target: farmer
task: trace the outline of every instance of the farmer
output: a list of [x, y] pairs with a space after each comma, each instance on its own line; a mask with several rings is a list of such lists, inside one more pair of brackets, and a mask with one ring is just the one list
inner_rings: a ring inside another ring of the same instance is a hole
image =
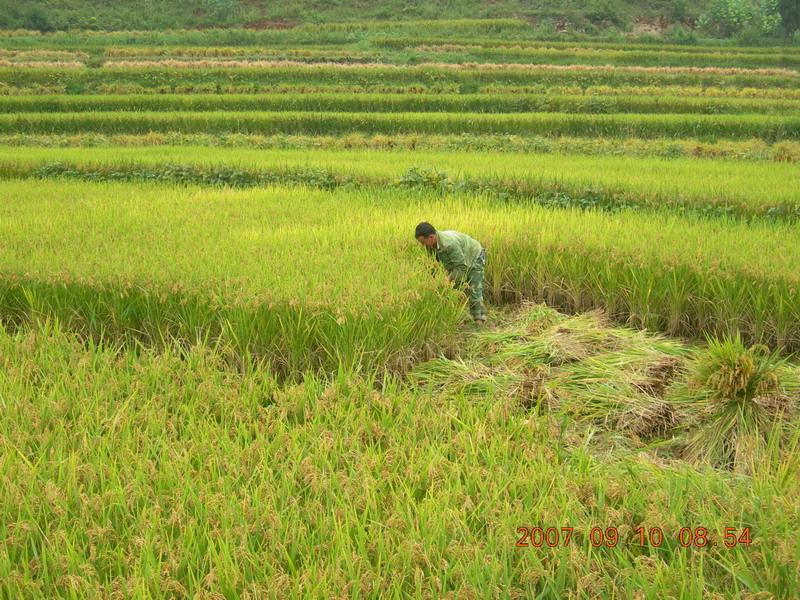
[[483, 285], [485, 261], [485, 251], [479, 242], [462, 233], [450, 230], [444, 231], [437, 231], [429, 222], [421, 222], [416, 227], [415, 236], [420, 243], [427, 248], [428, 252], [435, 254], [436, 260], [442, 263], [448, 273], [448, 277], [456, 287], [461, 288], [468, 282], [468, 287], [464, 290], [468, 294], [470, 313], [476, 324], [483, 324], [486, 320], [485, 309], [483, 299]]

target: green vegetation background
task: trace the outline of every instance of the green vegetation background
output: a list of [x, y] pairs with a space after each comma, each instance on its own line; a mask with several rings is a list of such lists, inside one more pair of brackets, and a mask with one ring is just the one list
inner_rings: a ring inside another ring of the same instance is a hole
[[266, 21], [315, 22], [373, 19], [395, 19], [488, 18], [515, 17], [567, 19], [584, 25], [588, 22], [607, 22], [623, 25], [635, 16], [663, 17], [670, 21], [680, 21], [697, 17], [709, 1], [663, 0], [544, 0], [537, 2], [514, 0], [500, 0], [493, 2], [478, 0], [425, 0], [413, 2], [394, 0], [375, 2], [365, 0], [343, 1], [298, 0], [290, 3], [259, 0], [146, 0], [110, 3], [103, 0], [34, 0], [23, 3], [13, 0], [3, 0], [0, 4], [0, 26], [7, 28], [22, 27], [41, 30], [93, 26], [99, 29], [150, 29], [226, 25], [270, 25]]
[[654, 0], [545, 0], [537, 2], [521, 0], [422, 0], [414, 2], [387, 0], [381, 2], [336, 0], [327, 2], [304, 0], [287, 3], [262, 0], [142, 0], [109, 3], [101, 0], [33, 0], [22, 3], [15, 0], [0, 0], [0, 29], [25, 29], [47, 31], [74, 29], [103, 30], [148, 30], [219, 27], [280, 28], [301, 24], [369, 20], [520, 18], [530, 22], [537, 37], [561, 37], [565, 34], [600, 34], [610, 37], [627, 33], [657, 37], [665, 34], [671, 39], [693, 44], [698, 37], [735, 38], [740, 42], [753, 43], [783, 41], [800, 42], [800, 2], [793, 0]]

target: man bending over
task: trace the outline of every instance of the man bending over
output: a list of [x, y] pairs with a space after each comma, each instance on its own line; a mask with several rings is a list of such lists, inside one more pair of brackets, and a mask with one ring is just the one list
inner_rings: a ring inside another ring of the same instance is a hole
[[485, 252], [480, 243], [465, 234], [453, 230], [437, 231], [429, 222], [421, 222], [416, 227], [415, 236], [420, 243], [428, 249], [445, 268], [449, 278], [458, 288], [462, 288], [465, 284], [469, 284], [465, 291], [468, 296], [471, 316], [477, 324], [483, 324], [486, 320], [485, 309], [483, 299], [483, 285], [485, 261]]

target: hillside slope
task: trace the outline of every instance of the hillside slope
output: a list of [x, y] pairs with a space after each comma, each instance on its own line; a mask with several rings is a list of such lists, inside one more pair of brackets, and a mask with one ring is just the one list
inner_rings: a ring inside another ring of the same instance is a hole
[[77, 27], [106, 30], [125, 30], [205, 27], [219, 26], [285, 27], [300, 23], [313, 23], [370, 19], [436, 19], [521, 17], [550, 30], [576, 29], [590, 32], [611, 26], [628, 29], [635, 25], [638, 31], [658, 30], [678, 22], [693, 23], [708, 4], [708, 0], [689, 3], [685, 0], [655, 0], [649, 3], [638, 0], [546, 0], [536, 3], [520, 0], [461, 0], [454, 2], [439, 0], [423, 0], [412, 3], [389, 0], [374, 2], [359, 0], [348, 2], [322, 2], [311, 0], [300, 0], [290, 3], [271, 2], [264, 0], [152, 0], [112, 3], [95, 0], [32, 0], [23, 4], [12, 0], [1, 0], [0, 5], [0, 28], [25, 28], [45, 31]]

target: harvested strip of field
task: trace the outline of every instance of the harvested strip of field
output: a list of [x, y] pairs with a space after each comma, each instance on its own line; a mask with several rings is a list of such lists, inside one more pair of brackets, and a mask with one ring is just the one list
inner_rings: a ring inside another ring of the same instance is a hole
[[[487, 398], [511, 398], [533, 414], [552, 414], [581, 436], [588, 428], [595, 434], [588, 447], [607, 459], [621, 450], [653, 448], [666, 461], [680, 456], [694, 463], [754, 475], [775, 452], [785, 460], [800, 435], [800, 367], [754, 347], [748, 348], [735, 338], [711, 341], [703, 348], [688, 346], [677, 341], [626, 328], [612, 327], [601, 310], [567, 317], [543, 305], [525, 303], [516, 310], [497, 314], [495, 327], [468, 335], [455, 356], [438, 358], [414, 366], [407, 379], [435, 394], [464, 395], [475, 401]], [[719, 375], [737, 369], [735, 382]], [[732, 405], [740, 409], [736, 419], [728, 418]]]
[[357, 180], [367, 184], [385, 185], [394, 183], [436, 191], [459, 190], [459, 181], [469, 181], [489, 191], [534, 197], [552, 192], [565, 194], [577, 199], [586, 198], [588, 204], [614, 203], [614, 199], [650, 208], [691, 207], [726, 210], [740, 214], [797, 213], [800, 208], [800, 170], [792, 164], [743, 163], [736, 161], [638, 158], [626, 157], [461, 152], [322, 150], [249, 150], [240, 148], [160, 147], [115, 148], [111, 161], [107, 148], [60, 149], [36, 148], [0, 148], [4, 176], [47, 175], [50, 164], [53, 175], [66, 174], [71, 168], [84, 169], [90, 179], [93, 167], [99, 177], [104, 173], [122, 178], [128, 172], [141, 171], [143, 179], [163, 172], [166, 180], [171, 169], [179, 182], [181, 173], [192, 183], [192, 169], [181, 170], [181, 166], [196, 166], [196, 182], [216, 179], [225, 184], [225, 167], [229, 173], [228, 181], [235, 186], [238, 172], [244, 185], [249, 173], [257, 185], [259, 172], [274, 173], [279, 183], [281, 171], [308, 171], [306, 182], [312, 186], [317, 181], [325, 185]]
[[157, 46], [138, 45], [134, 46], [108, 47], [103, 52], [103, 56], [107, 58], [156, 57], [192, 57], [196, 58], [207, 57], [229, 57], [252, 56], [267, 53], [290, 51], [315, 53], [328, 51], [335, 54], [351, 50], [350, 48], [338, 48], [334, 46], [326, 45], [312, 46], [306, 45], [289, 48], [281, 46], [274, 47], [258, 46]]
[[349, 112], [448, 112], [489, 113], [550, 112], [606, 114], [612, 113], [745, 114], [800, 115], [800, 100], [776, 100], [745, 98], [724, 99], [657, 96], [544, 95], [498, 94], [391, 94], [311, 93], [283, 94], [243, 94], [135, 95], [71, 96], [0, 96], [0, 113], [34, 112], [143, 111], [314, 111]]
[[411, 234], [416, 223], [425, 217], [440, 227], [469, 231], [488, 248], [486, 298], [496, 301], [532, 298], [563, 309], [580, 311], [603, 306], [612, 319], [685, 337], [740, 332], [744, 339], [787, 351], [800, 350], [800, 232], [795, 225], [749, 224], [622, 212], [615, 215], [503, 205], [480, 198], [438, 198], [428, 193], [375, 189], [324, 194], [302, 190], [196, 191], [132, 185], [29, 181], [0, 183], [5, 202], [0, 207], [0, 264], [3, 272], [0, 312], [22, 322], [34, 315], [54, 314], [84, 333], [124, 336], [143, 331], [150, 342], [165, 334], [191, 340], [215, 334], [243, 349], [255, 347], [289, 372], [314, 365], [385, 365], [388, 356], [401, 363], [452, 328], [458, 313], [457, 292], [445, 292], [441, 280], [429, 279], [429, 265]]
[[[755, 75], [792, 78], [797, 77], [800, 73], [791, 69], [769, 68], [654, 66], [581, 65], [577, 64], [562, 65], [556, 64], [498, 63], [483, 63], [479, 65], [471, 63], [423, 62], [413, 66], [423, 69], [429, 68], [442, 69], [470, 70], [479, 67], [484, 70], [491, 71], [558, 72], [563, 70], [574, 72], [611, 71], [625, 73], [663, 73], [686, 74], [743, 75]], [[289, 67], [295, 66], [326, 67], [333, 69], [348, 69], [354, 66], [346, 63], [318, 63], [287, 60], [195, 60], [166, 59], [162, 60], [119, 60], [105, 61], [102, 67], [119, 68], [151, 68], [156, 67], [179, 68], [212, 68], [210, 69]], [[405, 68], [405, 65], [389, 65], [377, 62], [364, 64], [358, 63], [358, 67], [366, 69], [375, 68]]]
[[643, 50], [586, 48], [577, 46], [568, 48], [538, 47], [513, 45], [487, 47], [474, 44], [411, 44], [398, 48], [381, 45], [375, 49], [366, 50], [356, 47], [319, 46], [235, 47], [137, 47], [107, 48], [103, 55], [111, 65], [117, 60], [168, 59], [186, 59], [233, 58], [250, 60], [279, 59], [291, 59], [346, 62], [367, 62], [397, 64], [418, 64], [422, 62], [553, 64], [573, 64], [603, 66], [638, 66], [756, 68], [800, 68], [800, 54], [785, 53], [777, 51], [771, 53], [681, 52], [663, 52], [658, 49]]
[[753, 161], [800, 162], [800, 142], [783, 141], [770, 144], [762, 140], [724, 140], [709, 142], [693, 139], [589, 138], [470, 134], [438, 135], [405, 134], [387, 135], [350, 134], [339, 136], [328, 136], [233, 134], [187, 134], [166, 132], [131, 135], [109, 135], [92, 133], [68, 135], [60, 134], [0, 134], [0, 146], [59, 147], [103, 147], [200, 146], [254, 149], [277, 149], [348, 150], [359, 149], [382, 150], [481, 152], [579, 154], [595, 156], [605, 155], [642, 157], [731, 159]]
[[10, 50], [0, 48], [0, 58], [16, 61], [39, 61], [43, 60], [52, 61], [71, 61], [85, 62], [89, 57], [88, 53], [81, 52], [77, 52], [53, 50], [34, 50], [30, 51]]
[[446, 134], [462, 133], [489, 134], [597, 136], [632, 137], [672, 137], [715, 136], [733, 139], [760, 138], [770, 141], [800, 139], [800, 117], [757, 115], [625, 115], [594, 115], [551, 113], [502, 114], [460, 113], [395, 113], [281, 112], [190, 112], [142, 112], [20, 113], [0, 115], [0, 133], [57, 133], [68, 134], [94, 132], [109, 134], [141, 134], [151, 132], [277, 134], [337, 135], [352, 132], [390, 134], [405, 133]]
[[0, 69], [7, 68], [32, 69], [70, 69], [83, 68], [87, 67], [84, 63], [76, 61], [63, 61], [50, 60], [46, 61], [36, 60], [16, 60], [0, 59]]

